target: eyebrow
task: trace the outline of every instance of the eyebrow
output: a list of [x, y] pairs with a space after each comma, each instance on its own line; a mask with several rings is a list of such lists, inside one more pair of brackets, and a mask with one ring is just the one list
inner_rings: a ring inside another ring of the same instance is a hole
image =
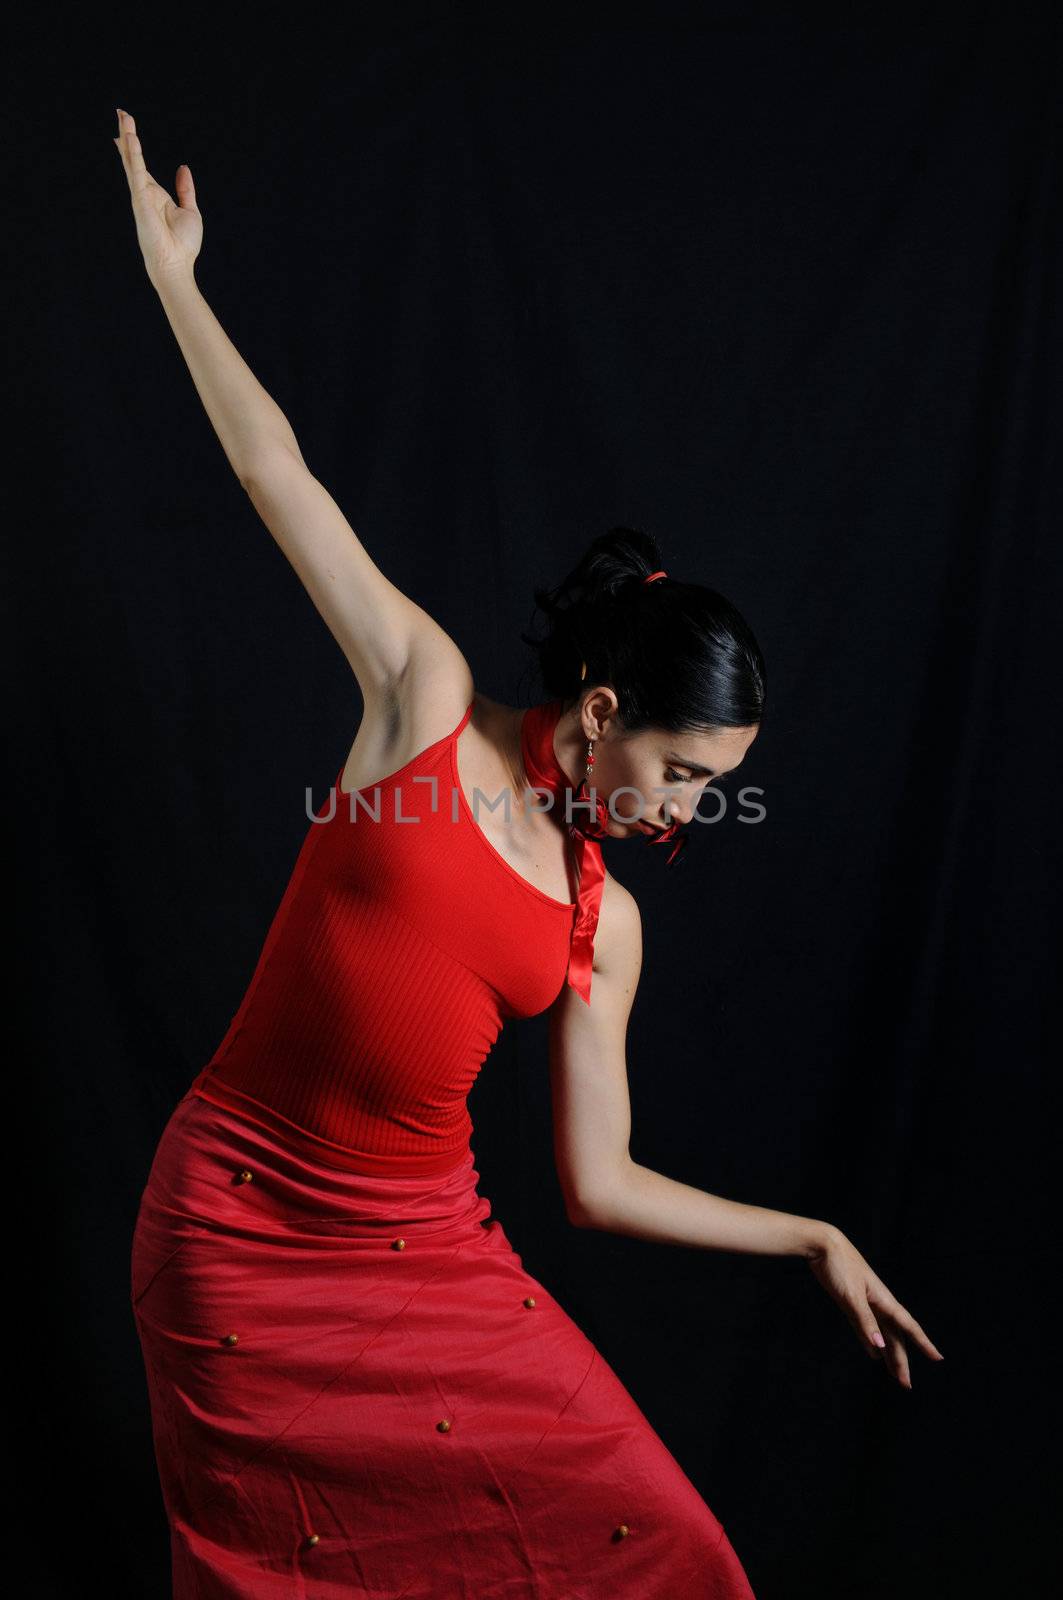
[[690, 768], [693, 774], [714, 777], [718, 775], [714, 770], [699, 764], [675, 752], [667, 752], [665, 759]]

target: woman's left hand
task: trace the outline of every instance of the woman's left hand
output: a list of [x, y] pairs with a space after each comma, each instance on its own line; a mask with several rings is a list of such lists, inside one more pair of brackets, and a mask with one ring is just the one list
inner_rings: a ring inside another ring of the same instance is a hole
[[945, 1359], [915, 1319], [893, 1295], [849, 1239], [838, 1229], [832, 1227], [825, 1245], [808, 1259], [810, 1270], [847, 1316], [867, 1353], [874, 1358], [883, 1357], [899, 1383], [910, 1391], [912, 1386], [905, 1340], [906, 1335], [927, 1355], [937, 1360]]

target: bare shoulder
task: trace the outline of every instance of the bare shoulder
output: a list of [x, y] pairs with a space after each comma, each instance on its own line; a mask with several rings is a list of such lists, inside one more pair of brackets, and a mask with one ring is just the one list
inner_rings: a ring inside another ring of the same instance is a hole
[[642, 928], [640, 908], [634, 895], [606, 869], [597, 929], [595, 934], [593, 972], [605, 975], [611, 983], [615, 978], [622, 987], [635, 984], [641, 967], [642, 949]]

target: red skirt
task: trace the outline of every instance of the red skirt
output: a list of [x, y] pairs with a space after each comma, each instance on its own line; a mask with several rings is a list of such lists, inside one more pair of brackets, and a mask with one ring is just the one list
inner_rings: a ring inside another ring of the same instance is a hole
[[575, 1600], [752, 1600], [752, 1590], [724, 1529], [600, 1353], [540, 1282], [528, 1274], [478, 1188], [473, 1152], [443, 1176], [394, 1178], [351, 1173], [311, 1160], [281, 1137], [190, 1092], [179, 1102], [161, 1138], [139, 1207], [132, 1247], [132, 1303], [145, 1363], [156, 1457], [170, 1530], [174, 1600]]

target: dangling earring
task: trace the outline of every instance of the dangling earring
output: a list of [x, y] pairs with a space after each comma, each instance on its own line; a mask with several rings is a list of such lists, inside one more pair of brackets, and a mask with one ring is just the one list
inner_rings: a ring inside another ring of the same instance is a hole
[[[607, 836], [608, 810], [599, 793], [594, 788], [593, 799], [593, 820], [587, 828], [592, 837], [599, 838]], [[591, 799], [596, 758], [594, 748], [596, 740], [592, 737], [588, 740], [586, 758], [586, 776], [581, 785], [587, 799]]]
[[[593, 774], [591, 770], [595, 762], [594, 749], [595, 738], [590, 738], [587, 745], [586, 764], [586, 785], [589, 791]], [[580, 680], [584, 682], [586, 675], [586, 661], [581, 662]]]
[[586, 821], [573, 821], [568, 824], [570, 831], [582, 833], [594, 838], [601, 838], [607, 836], [608, 811], [600, 796], [595, 792], [592, 800], [593, 771], [596, 759], [594, 751], [595, 738], [589, 738], [587, 744], [585, 763], [586, 776], [580, 782], [575, 798], [583, 804], [591, 806], [592, 814]]

